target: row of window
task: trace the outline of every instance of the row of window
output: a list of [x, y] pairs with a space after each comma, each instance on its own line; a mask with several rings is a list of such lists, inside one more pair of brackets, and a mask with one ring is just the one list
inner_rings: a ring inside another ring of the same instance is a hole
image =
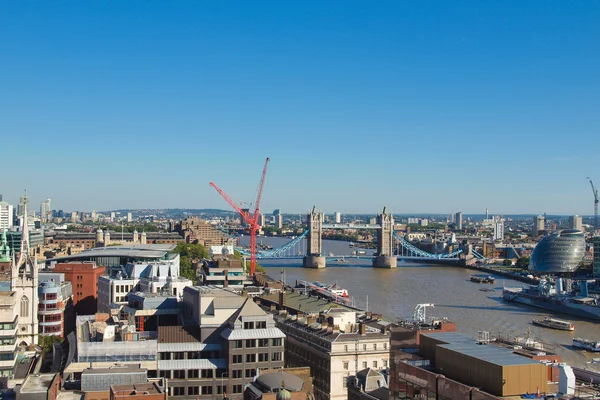
[[254, 322], [244, 322], [244, 329], [266, 329], [267, 325], [266, 326], [266, 321], [256, 321]]
[[190, 352], [160, 352], [158, 356], [160, 360], [180, 360], [189, 359], [187, 360], [196, 359], [202, 359], [219, 358], [220, 355], [218, 351], [194, 351]]
[[[269, 340], [271, 340], [271, 346], [283, 346], [283, 341], [280, 337], [275, 339], [251, 339], [245, 340], [245, 348], [257, 348], [268, 347], [269, 343]], [[233, 349], [240, 349], [244, 347], [244, 340], [234, 340], [230, 342]]]
[[[260, 353], [258, 354], [246, 354], [246, 363], [250, 363], [261, 362], [269, 362], [269, 353]], [[271, 355], [271, 361], [282, 361], [282, 352], [272, 352]], [[232, 364], [239, 364], [243, 362], [243, 355], [232, 355]]]
[[[351, 351], [356, 351], [353, 349], [349, 349], [349, 346], [347, 345], [344, 346], [344, 351], [347, 352], [350, 350]], [[373, 350], [377, 350], [378, 349], [378, 345], [377, 343], [373, 343], [372, 348]], [[362, 347], [363, 351], [367, 351], [368, 349], [368, 345], [364, 343]], [[386, 350], [388, 349], [388, 345], [387, 343], [383, 343], [383, 349]]]
[[[186, 392], [186, 387], [171, 386], [171, 396], [184, 396], [213, 395], [213, 386], [191, 386], [187, 387], [187, 395]], [[237, 394], [242, 393], [243, 389], [243, 385], [239, 384], [240, 385], [232, 385], [232, 393]], [[227, 391], [225, 386], [217, 386], [216, 388], [217, 394], [221, 394]]]
[[[349, 368], [349, 363], [348, 361], [344, 361], [343, 364], [343, 368], [344, 370], [348, 370]], [[383, 361], [382, 359], [382, 366], [383, 368], [387, 368], [388, 364], [388, 360], [384, 359]], [[368, 367], [368, 363], [367, 361], [363, 361], [362, 364], [362, 369], [366, 369]], [[374, 368], [378, 368], [378, 361], [374, 360], [373, 362], [372, 360], [372, 367]]]

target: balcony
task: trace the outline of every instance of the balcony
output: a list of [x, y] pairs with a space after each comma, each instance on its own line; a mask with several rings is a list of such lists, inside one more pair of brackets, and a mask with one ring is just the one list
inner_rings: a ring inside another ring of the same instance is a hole
[[57, 320], [59, 321], [43, 322], [39, 322], [39, 326], [61, 326], [62, 324], [62, 320]]
[[12, 360], [0, 360], [0, 368], [5, 369], [14, 367], [16, 360], [14, 359]]
[[17, 333], [17, 326], [15, 325], [16, 326], [12, 329], [6, 329], [0, 330], [0, 337], [12, 337], [16, 335]]
[[14, 344], [0, 345], [0, 352], [14, 352], [17, 346], [17, 345], [16, 341]]

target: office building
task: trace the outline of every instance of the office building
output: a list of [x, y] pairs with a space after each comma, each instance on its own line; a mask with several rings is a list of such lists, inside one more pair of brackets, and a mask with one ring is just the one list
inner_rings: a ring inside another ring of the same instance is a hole
[[129, 222], [127, 223], [132, 222], [133, 218], [132, 219], [132, 214], [133, 213], [129, 212], [127, 214], [127, 222]]
[[545, 217], [541, 215], [539, 215], [533, 217], [532, 235], [537, 236], [545, 232]]
[[496, 221], [494, 225], [493, 240], [500, 240], [500, 241], [504, 239], [504, 221]]
[[14, 219], [13, 206], [7, 202], [3, 201], [0, 201], [0, 230], [7, 230], [13, 227]]
[[457, 212], [455, 215], [455, 224], [456, 230], [462, 230], [463, 228], [463, 219], [462, 212]]
[[283, 225], [283, 216], [281, 214], [277, 214], [279, 215], [275, 216], [275, 225], [277, 228], [278, 229], [282, 229]]
[[40, 207], [40, 218], [42, 223], [46, 223], [47, 222], [52, 218], [51, 199], [47, 198], [45, 201], [41, 202]]
[[341, 214], [340, 212], [336, 212], [335, 215], [335, 223], [337, 224], [341, 223]]
[[113, 222], [115, 221], [116, 213], [114, 212], [110, 212], [110, 221]]
[[595, 235], [593, 238], [593, 276], [596, 280], [600, 280], [600, 235]]
[[569, 217], [569, 228], [582, 231], [583, 229], [582, 220], [582, 216], [578, 215], [574, 215], [574, 216]]
[[529, 270], [541, 273], [565, 273], [572, 272], [584, 261], [586, 245], [583, 231], [564, 229], [543, 237], [538, 243], [531, 254]]
[[71, 282], [61, 281], [49, 280], [41, 282], [38, 290], [39, 294], [38, 316], [40, 336], [54, 336], [63, 338], [74, 329], [74, 313], [72, 297], [72, 287]]
[[419, 222], [420, 226], [428, 226], [428, 219], [421, 219]]
[[286, 355], [286, 366], [291, 367], [309, 366], [314, 379], [315, 395], [316, 400], [334, 399], [345, 400], [348, 394], [347, 389], [349, 377], [366, 368], [372, 368], [376, 370], [383, 370], [388, 367], [390, 338], [383, 328], [373, 328], [362, 322], [356, 322], [356, 311], [340, 308], [332, 308], [318, 314], [312, 314], [288, 315], [284, 312], [277, 314], [275, 318], [277, 325], [285, 334], [287, 338]]
[[227, 234], [226, 234], [208, 222], [197, 217], [189, 217], [171, 225], [169, 230], [172, 232], [177, 232], [183, 239], [187, 243], [198, 243], [207, 248], [211, 246], [218, 246], [228, 244], [233, 244]]
[[106, 273], [106, 267], [102, 266], [98, 266], [94, 261], [89, 262], [72, 262], [58, 263], [54, 264], [52, 271], [58, 273], [64, 274], [65, 280], [71, 283], [73, 296], [73, 307], [77, 315], [88, 315], [97, 313], [98, 285], [98, 279]]

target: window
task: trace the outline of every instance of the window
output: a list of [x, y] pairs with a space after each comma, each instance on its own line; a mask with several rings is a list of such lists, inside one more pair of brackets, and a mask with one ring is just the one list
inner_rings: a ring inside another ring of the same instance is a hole
[[22, 296], [21, 298], [20, 305], [20, 317], [28, 317], [29, 315], [29, 301], [27, 297], [26, 296]]
[[242, 363], [242, 355], [233, 355], [232, 362], [232, 363], [237, 364]]
[[189, 370], [188, 371], [188, 378], [198, 378], [199, 376], [199, 370], [195, 369], [191, 369]]
[[257, 322], [256, 323], [256, 329], [266, 329], [266, 321], [259, 321]]
[[244, 329], [254, 329], [254, 322], [244, 322]]
[[252, 363], [256, 362], [256, 354], [247, 354], [246, 357], [246, 363]]
[[235, 349], [238, 349], [243, 347], [243, 343], [242, 340], [235, 340], [231, 342], [231, 347]]
[[269, 343], [269, 340], [267, 339], [258, 339], [258, 347], [268, 347]]
[[343, 366], [344, 370], [348, 370], [349, 368], [349, 362], [343, 362]]
[[239, 385], [233, 385], [232, 388], [233, 393], [236, 394], [242, 393], [242, 386], [241, 384]]
[[386, 368], [388, 367], [388, 360], [383, 360], [383, 367]]
[[366, 351], [367, 349], [367, 344], [363, 344], [363, 350]]
[[375, 342], [373, 345], [373, 350], [377, 350], [377, 345]]
[[167, 352], [162, 352], [160, 353], [159, 354], [159, 359], [162, 360], [171, 360], [171, 353]]
[[202, 386], [202, 395], [208, 395], [212, 394], [212, 386]]
[[377, 361], [373, 361], [373, 368], [377, 368], [378, 364]]
[[181, 360], [185, 359], [185, 353], [183, 352], [177, 352], [173, 353], [173, 359], [176, 360]]
[[348, 345], [344, 345], [344, 352], [348, 352]]
[[256, 370], [254, 369], [246, 369], [245, 372], [245, 377], [247, 378], [251, 378], [255, 376], [256, 372]]
[[174, 379], [185, 379], [185, 370], [174, 370]]
[[277, 339], [272, 339], [272, 346], [282, 346], [282, 339], [280, 338], [275, 338]]
[[343, 377], [343, 388], [347, 388], [348, 386], [348, 377]]
[[237, 378], [241, 378], [242, 376], [242, 370], [233, 370], [232, 372], [232, 376], [234, 379]]
[[195, 386], [196, 387], [188, 387], [188, 396], [198, 395], [199, 393], [199, 387]]
[[368, 366], [368, 365], [366, 361], [362, 363], [363, 370], [364, 368], [365, 370]]
[[387, 349], [388, 345], [387, 347], [387, 343], [384, 343], [383, 346], [384, 349]]
[[282, 359], [282, 353], [280, 352], [275, 352], [273, 353], [272, 354], [272, 361], [281, 361]]
[[204, 378], [213, 378], [213, 370], [211, 369], [204, 369], [202, 370], [201, 371], [201, 377]]
[[246, 348], [255, 348], [256, 346], [256, 340], [254, 339], [248, 339], [250, 340], [246, 340]]
[[185, 394], [185, 388], [183, 387], [173, 387], [173, 395], [176, 396], [184, 396]]
[[269, 353], [259, 353], [258, 356], [258, 362], [268, 362], [269, 360]]

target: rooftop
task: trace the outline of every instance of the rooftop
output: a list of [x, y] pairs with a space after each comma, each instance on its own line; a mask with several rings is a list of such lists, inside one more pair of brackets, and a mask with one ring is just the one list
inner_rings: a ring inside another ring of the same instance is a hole
[[[100, 257], [122, 257], [142, 259], [163, 259], [167, 256], [168, 250], [164, 248], [165, 245], [158, 245], [158, 248], [141, 248], [136, 245], [130, 246], [113, 246], [89, 249], [76, 254], [52, 258], [45, 261], [53, 261], [60, 262], [85, 258]], [[144, 245], [148, 247], [153, 245]], [[172, 247], [174, 245], [167, 245]]]
[[117, 374], [147, 373], [147, 370], [143, 368], [139, 368], [138, 366], [130, 365], [116, 365], [111, 367], [105, 368], [88, 368], [83, 370], [82, 374], [89, 375]]
[[20, 393], [43, 393], [47, 392], [56, 374], [29, 374], [20, 389]]
[[147, 382], [149, 383], [137, 383], [129, 385], [111, 385], [111, 391], [117, 395], [121, 396], [144, 395], [153, 395], [160, 394], [164, 393], [162, 389], [155, 383]]

